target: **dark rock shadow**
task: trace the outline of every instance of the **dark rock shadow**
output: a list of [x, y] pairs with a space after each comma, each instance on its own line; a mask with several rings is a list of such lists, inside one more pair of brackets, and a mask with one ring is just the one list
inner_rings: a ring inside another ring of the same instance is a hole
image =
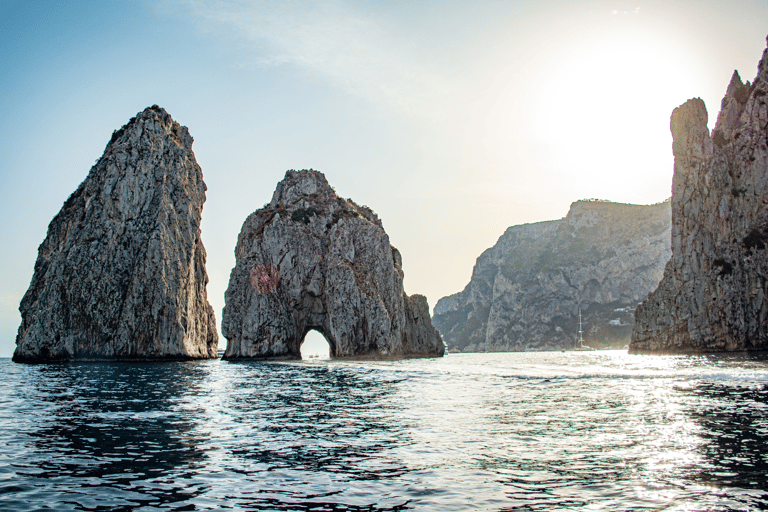
[[204, 492], [208, 486], [190, 480], [206, 462], [205, 452], [198, 446], [204, 440], [195, 432], [197, 411], [190, 409], [184, 398], [196, 393], [207, 372], [205, 363], [97, 363], [48, 365], [37, 367], [27, 374], [36, 381], [23, 388], [31, 391], [26, 398], [40, 414], [26, 433], [34, 453], [14, 468], [26, 488], [41, 487], [57, 501], [74, 505], [76, 509], [99, 510], [130, 509], [147, 505], [160, 506], [188, 500]]

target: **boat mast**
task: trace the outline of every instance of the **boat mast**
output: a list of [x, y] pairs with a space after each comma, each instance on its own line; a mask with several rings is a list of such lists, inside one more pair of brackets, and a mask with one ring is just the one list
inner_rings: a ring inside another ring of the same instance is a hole
[[583, 340], [582, 319], [581, 310], [579, 307], [579, 330], [578, 332], [579, 336], [578, 341], [579, 345], [579, 349], [583, 347]]

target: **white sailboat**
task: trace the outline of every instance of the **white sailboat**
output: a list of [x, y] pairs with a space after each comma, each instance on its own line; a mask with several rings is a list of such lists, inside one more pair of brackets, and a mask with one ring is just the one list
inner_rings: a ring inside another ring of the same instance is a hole
[[588, 351], [595, 350], [590, 347], [584, 345], [583, 334], [583, 329], [581, 309], [579, 307], [579, 322], [578, 339], [576, 340], [576, 344], [572, 350], [579, 351]]

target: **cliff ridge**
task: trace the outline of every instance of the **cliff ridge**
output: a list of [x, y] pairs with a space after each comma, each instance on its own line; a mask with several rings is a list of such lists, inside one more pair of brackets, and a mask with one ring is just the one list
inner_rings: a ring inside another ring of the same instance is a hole
[[715, 127], [710, 135], [707, 125], [708, 113], [702, 100], [693, 98], [673, 111], [670, 123], [673, 139], [674, 167], [672, 209], [672, 255], [659, 286], [638, 308], [630, 346], [631, 353], [693, 353], [768, 349], [768, 299], [768, 128], [768, 48], [762, 56], [754, 83], [743, 83], [738, 73], [734, 72], [724, 97]]
[[634, 308], [658, 283], [670, 254], [670, 202], [645, 206], [590, 200], [574, 202], [564, 219], [509, 227], [495, 246], [485, 251], [477, 260], [470, 282], [462, 292], [440, 299], [434, 309], [433, 322], [442, 334], [449, 350], [466, 351], [503, 351], [552, 350], [572, 347], [577, 337], [579, 308], [585, 319], [585, 344], [592, 346], [621, 346], [629, 341]]

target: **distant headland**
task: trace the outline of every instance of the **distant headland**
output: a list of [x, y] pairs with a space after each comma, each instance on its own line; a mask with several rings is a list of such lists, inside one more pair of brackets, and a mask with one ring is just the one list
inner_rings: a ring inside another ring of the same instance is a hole
[[594, 200], [583, 200], [573, 203], [566, 217], [562, 219], [509, 227], [494, 246], [487, 250], [477, 259], [470, 282], [462, 292], [438, 300], [434, 311], [433, 322], [443, 335], [449, 351], [471, 352], [488, 351], [560, 350], [573, 347], [579, 326], [579, 310], [584, 314], [584, 335], [591, 347], [601, 348], [623, 346], [629, 342], [634, 308], [658, 283], [670, 254], [670, 201], [648, 206], [625, 204]]

